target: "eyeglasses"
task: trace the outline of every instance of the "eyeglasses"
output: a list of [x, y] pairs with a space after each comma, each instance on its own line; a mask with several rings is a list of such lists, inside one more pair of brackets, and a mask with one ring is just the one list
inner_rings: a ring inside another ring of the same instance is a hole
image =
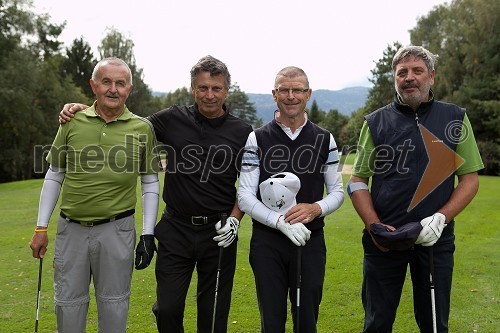
[[291, 92], [293, 96], [300, 96], [306, 93], [310, 89], [306, 88], [276, 88], [275, 91], [280, 95], [285, 96], [289, 94]]

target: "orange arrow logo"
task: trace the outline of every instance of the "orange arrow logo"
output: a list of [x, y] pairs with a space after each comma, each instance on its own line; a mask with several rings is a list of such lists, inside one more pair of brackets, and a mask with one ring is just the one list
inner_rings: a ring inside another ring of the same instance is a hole
[[420, 132], [424, 142], [429, 161], [415, 193], [409, 206], [407, 211], [409, 212], [423, 200], [445, 180], [457, 170], [465, 161], [464, 159], [451, 149], [422, 125], [419, 123]]

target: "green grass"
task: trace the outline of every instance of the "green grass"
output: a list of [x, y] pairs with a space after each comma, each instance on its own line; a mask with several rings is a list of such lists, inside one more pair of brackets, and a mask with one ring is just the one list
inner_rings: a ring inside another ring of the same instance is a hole
[[356, 156], [355, 152], [350, 152], [350, 153], [342, 155], [341, 158], [341, 163], [347, 164], [348, 165], [352, 165], [354, 164], [355, 156]]
[[[450, 332], [500, 332], [499, 284], [500, 280], [498, 252], [500, 211], [497, 191], [500, 187], [500, 177], [480, 176], [480, 191], [472, 203], [457, 219], [456, 230], [457, 237], [450, 323]], [[41, 180], [33, 180], [12, 183], [0, 184], [0, 208], [2, 213], [0, 219], [0, 332], [28, 332], [33, 330], [35, 317], [38, 263], [32, 256], [28, 244], [33, 232], [37, 214]], [[336, 212], [328, 217], [325, 231], [328, 253], [325, 285], [318, 326], [318, 332], [361, 332], [363, 323], [363, 311], [360, 298], [362, 271], [361, 223], [353, 209], [350, 200], [346, 198], [344, 205]], [[250, 220], [245, 216], [240, 232], [237, 269], [228, 328], [228, 332], [259, 332], [259, 317], [252, 271], [248, 263], [249, 243], [251, 231]], [[128, 326], [128, 332], [156, 332], [154, 318], [150, 310], [155, 297], [154, 266], [145, 270], [134, 272]], [[55, 231], [57, 208], [51, 221], [49, 250], [44, 264], [39, 332], [56, 332], [53, 307], [53, 239]], [[393, 332], [418, 332], [413, 317], [411, 288], [408, 277]], [[191, 288], [188, 295], [185, 322], [186, 333], [195, 332], [196, 319], [195, 290]], [[92, 294], [87, 326], [88, 332], [97, 332], [97, 317], [94, 298]], [[287, 332], [292, 332], [289, 322]], [[141, 222], [137, 221], [139, 231]]]

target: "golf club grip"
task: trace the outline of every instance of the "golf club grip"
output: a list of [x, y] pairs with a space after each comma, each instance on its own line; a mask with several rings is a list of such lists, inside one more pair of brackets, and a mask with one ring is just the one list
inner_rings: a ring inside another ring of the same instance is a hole
[[429, 267], [431, 278], [431, 282], [433, 288], [434, 286], [434, 261], [433, 246], [429, 247]]
[[227, 213], [221, 213], [221, 228], [224, 227], [227, 221], [228, 216]]
[[[220, 269], [222, 261], [223, 247], [219, 247], [218, 267], [218, 271], [220, 271]], [[221, 213], [221, 228], [224, 227], [227, 221], [227, 213]]]

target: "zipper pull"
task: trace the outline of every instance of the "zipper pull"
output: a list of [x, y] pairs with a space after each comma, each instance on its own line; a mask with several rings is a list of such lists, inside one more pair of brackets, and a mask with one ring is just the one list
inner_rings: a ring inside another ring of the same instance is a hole
[[419, 126], [419, 120], [418, 113], [415, 113], [415, 119], [417, 126], [418, 128]]

